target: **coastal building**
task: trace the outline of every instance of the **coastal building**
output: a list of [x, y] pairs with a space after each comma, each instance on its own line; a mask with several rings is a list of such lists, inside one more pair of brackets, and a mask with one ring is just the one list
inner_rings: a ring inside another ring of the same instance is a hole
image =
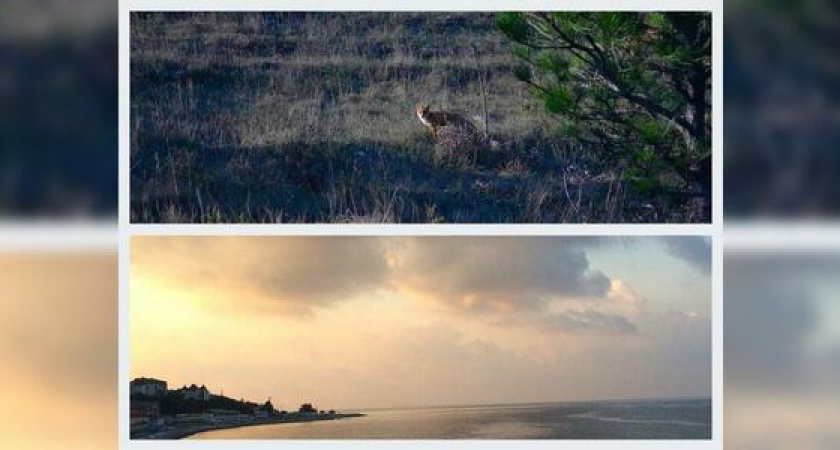
[[167, 383], [164, 381], [152, 378], [146, 378], [143, 377], [134, 379], [130, 383], [130, 395], [142, 395], [150, 397], [159, 397], [165, 395], [167, 391]]
[[200, 386], [193, 384], [188, 387], [186, 385], [177, 391], [183, 398], [191, 400], [208, 401], [211, 395], [208, 389], [204, 385]]
[[256, 417], [263, 418], [275, 415], [277, 414], [277, 412], [269, 398], [265, 403], [261, 405], [256, 407], [254, 411], [254, 416]]
[[304, 414], [317, 414], [318, 411], [315, 409], [311, 403], [305, 403], [301, 405], [299, 409], [299, 413]]

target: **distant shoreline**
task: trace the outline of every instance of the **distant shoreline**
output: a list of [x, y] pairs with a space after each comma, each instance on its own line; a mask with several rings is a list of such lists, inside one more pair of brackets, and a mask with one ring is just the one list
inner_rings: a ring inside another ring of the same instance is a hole
[[561, 405], [590, 404], [601, 404], [635, 402], [641, 403], [691, 401], [712, 401], [712, 397], [696, 396], [680, 397], [644, 398], [612, 398], [589, 400], [560, 400], [538, 401], [530, 401], [507, 403], [489, 403], [457, 404], [409, 405], [405, 406], [389, 407], [358, 408], [357, 410], [364, 413], [371, 412], [400, 411], [409, 410], [457, 409], [460, 408], [481, 408], [514, 407], [540, 406]]
[[294, 417], [256, 419], [252, 421], [241, 423], [215, 424], [210, 424], [179, 426], [140, 437], [132, 438], [135, 440], [175, 440], [182, 439], [203, 432], [230, 429], [254, 426], [267, 425], [321, 421], [360, 417], [364, 417], [366, 414], [358, 413], [338, 413], [330, 416]]

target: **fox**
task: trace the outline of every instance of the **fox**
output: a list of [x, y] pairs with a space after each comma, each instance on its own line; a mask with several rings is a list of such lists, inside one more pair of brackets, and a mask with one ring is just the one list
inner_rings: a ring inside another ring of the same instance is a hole
[[417, 104], [415, 110], [417, 116], [424, 126], [426, 126], [431, 137], [437, 138], [438, 130], [443, 127], [450, 126], [457, 126], [466, 128], [473, 132], [478, 132], [475, 124], [467, 118], [460, 114], [447, 111], [431, 111], [429, 105]]

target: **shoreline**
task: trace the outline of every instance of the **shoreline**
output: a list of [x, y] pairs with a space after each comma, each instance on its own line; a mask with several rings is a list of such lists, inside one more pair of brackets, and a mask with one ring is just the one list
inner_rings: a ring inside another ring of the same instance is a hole
[[132, 438], [132, 440], [174, 440], [183, 439], [196, 434], [204, 432], [237, 428], [253, 426], [266, 425], [334, 420], [339, 420], [349, 418], [364, 417], [366, 414], [358, 413], [341, 413], [330, 416], [322, 417], [294, 417], [259, 419], [242, 423], [214, 424], [190, 425], [177, 427], [152, 433], [145, 436]]

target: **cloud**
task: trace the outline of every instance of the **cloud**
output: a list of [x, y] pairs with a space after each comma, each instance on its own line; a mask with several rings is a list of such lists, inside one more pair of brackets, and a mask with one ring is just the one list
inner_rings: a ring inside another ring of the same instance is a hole
[[312, 309], [378, 289], [387, 281], [388, 265], [379, 239], [347, 237], [196, 237], [134, 237], [131, 251], [132, 269], [193, 289], [199, 289], [209, 298], [216, 294], [223, 296], [236, 308], [295, 314], [311, 313]]
[[636, 325], [624, 316], [617, 314], [606, 313], [591, 309], [577, 311], [573, 310], [555, 313], [544, 314], [537, 323], [541, 330], [568, 333], [595, 332], [609, 334], [636, 334], [638, 330]]
[[[227, 311], [306, 315], [345, 300], [391, 291], [442, 311], [490, 324], [531, 328], [547, 333], [628, 335], [637, 334], [644, 315], [644, 302], [621, 280], [612, 278], [591, 265], [588, 253], [595, 250], [620, 252], [636, 240], [596, 237], [413, 237], [391, 238], [366, 237], [135, 237], [132, 246], [132, 270], [189, 291], [199, 300]], [[703, 239], [677, 237], [669, 246], [684, 255], [702, 254]], [[679, 239], [693, 240], [693, 245], [679, 244]]]
[[543, 332], [627, 334], [637, 332], [636, 325], [627, 313], [634, 313], [639, 307], [637, 296], [623, 283], [590, 266], [586, 250], [617, 241], [588, 237], [408, 237], [404, 238], [340, 237], [193, 237], [135, 237], [132, 246], [132, 270], [190, 290], [202, 301], [230, 310], [301, 315], [310, 314], [316, 309], [358, 296], [388, 290], [395, 290], [452, 313], [473, 315], [478, 319], [495, 323], [537, 328]]
[[625, 315], [626, 309], [639, 307], [628, 304], [636, 298], [624, 284], [591, 267], [586, 252], [589, 247], [605, 245], [601, 238], [518, 237], [496, 237], [491, 239], [483, 238], [416, 238], [408, 240], [398, 250], [399, 258], [395, 258], [393, 283], [400, 289], [425, 302], [442, 307], [447, 311], [474, 317], [497, 326], [512, 326], [533, 329], [541, 333], [626, 335], [638, 333], [637, 325]]
[[507, 315], [497, 320], [498, 325], [526, 327], [542, 333], [614, 335], [635, 335], [639, 333], [638, 321], [646, 318], [645, 302], [625, 283], [620, 280], [613, 280], [605, 299], [569, 299], [549, 302], [544, 310], [536, 311], [525, 311], [515, 316]]
[[609, 292], [611, 281], [603, 272], [591, 268], [584, 248], [591, 243], [571, 238], [541, 237], [496, 237], [489, 238], [416, 238], [405, 241], [398, 258], [395, 259], [393, 283], [399, 288], [424, 300], [433, 302], [455, 311], [479, 313], [509, 313], [544, 309], [548, 302], [566, 298], [602, 298]]
[[711, 263], [712, 257], [711, 246], [711, 242], [707, 237], [695, 236], [664, 236], [659, 238], [665, 245], [668, 252], [673, 256], [682, 260], [702, 273], [707, 275], [711, 273]]

